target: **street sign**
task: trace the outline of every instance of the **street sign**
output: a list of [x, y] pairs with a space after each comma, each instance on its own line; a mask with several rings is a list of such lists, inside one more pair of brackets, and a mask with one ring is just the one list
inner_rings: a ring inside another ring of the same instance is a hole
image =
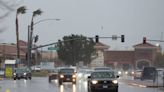
[[57, 47], [48, 47], [48, 50], [59, 50], [59, 48]]

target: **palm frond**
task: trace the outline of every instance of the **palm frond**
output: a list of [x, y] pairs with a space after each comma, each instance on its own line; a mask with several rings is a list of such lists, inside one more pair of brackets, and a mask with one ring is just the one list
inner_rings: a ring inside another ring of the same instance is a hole
[[37, 9], [37, 10], [33, 12], [33, 17], [38, 16], [36, 15], [41, 15], [42, 13], [41, 9]]
[[23, 14], [26, 13], [26, 9], [27, 10], [25, 6], [22, 6], [17, 9], [17, 14], [21, 14], [19, 13]]

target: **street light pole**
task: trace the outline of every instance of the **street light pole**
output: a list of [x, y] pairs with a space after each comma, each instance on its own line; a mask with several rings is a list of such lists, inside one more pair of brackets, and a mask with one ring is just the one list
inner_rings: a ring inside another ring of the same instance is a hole
[[30, 67], [30, 59], [31, 55], [30, 50], [30, 25], [28, 25], [28, 38], [27, 51], [27, 55], [28, 67]]
[[34, 23], [33, 21], [33, 17], [32, 16], [31, 25], [28, 25], [28, 53], [27, 57], [28, 61], [28, 67], [32, 66], [31, 65], [31, 59], [32, 61], [31, 57], [32, 53], [31, 55], [33, 41], [33, 27], [37, 24], [41, 23], [42, 22], [53, 20], [58, 21], [60, 21], [60, 19], [44, 19]]

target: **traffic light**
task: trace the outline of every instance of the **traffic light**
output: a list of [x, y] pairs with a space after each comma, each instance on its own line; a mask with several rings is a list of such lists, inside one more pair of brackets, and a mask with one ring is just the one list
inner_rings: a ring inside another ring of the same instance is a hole
[[38, 40], [39, 36], [37, 34], [34, 39], [35, 44]]
[[125, 36], [123, 35], [121, 35], [121, 42], [125, 42]]
[[96, 43], [100, 42], [99, 41], [99, 36], [97, 35], [96, 34], [95, 39]]
[[147, 37], [143, 37], [143, 44], [145, 44], [147, 39], [145, 38]]

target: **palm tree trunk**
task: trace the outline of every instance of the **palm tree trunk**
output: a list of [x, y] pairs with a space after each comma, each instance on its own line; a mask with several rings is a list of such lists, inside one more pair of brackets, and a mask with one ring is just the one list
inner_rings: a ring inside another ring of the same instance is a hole
[[17, 47], [17, 59], [20, 59], [20, 54], [19, 41], [19, 30], [18, 19], [16, 15], [16, 35]]

